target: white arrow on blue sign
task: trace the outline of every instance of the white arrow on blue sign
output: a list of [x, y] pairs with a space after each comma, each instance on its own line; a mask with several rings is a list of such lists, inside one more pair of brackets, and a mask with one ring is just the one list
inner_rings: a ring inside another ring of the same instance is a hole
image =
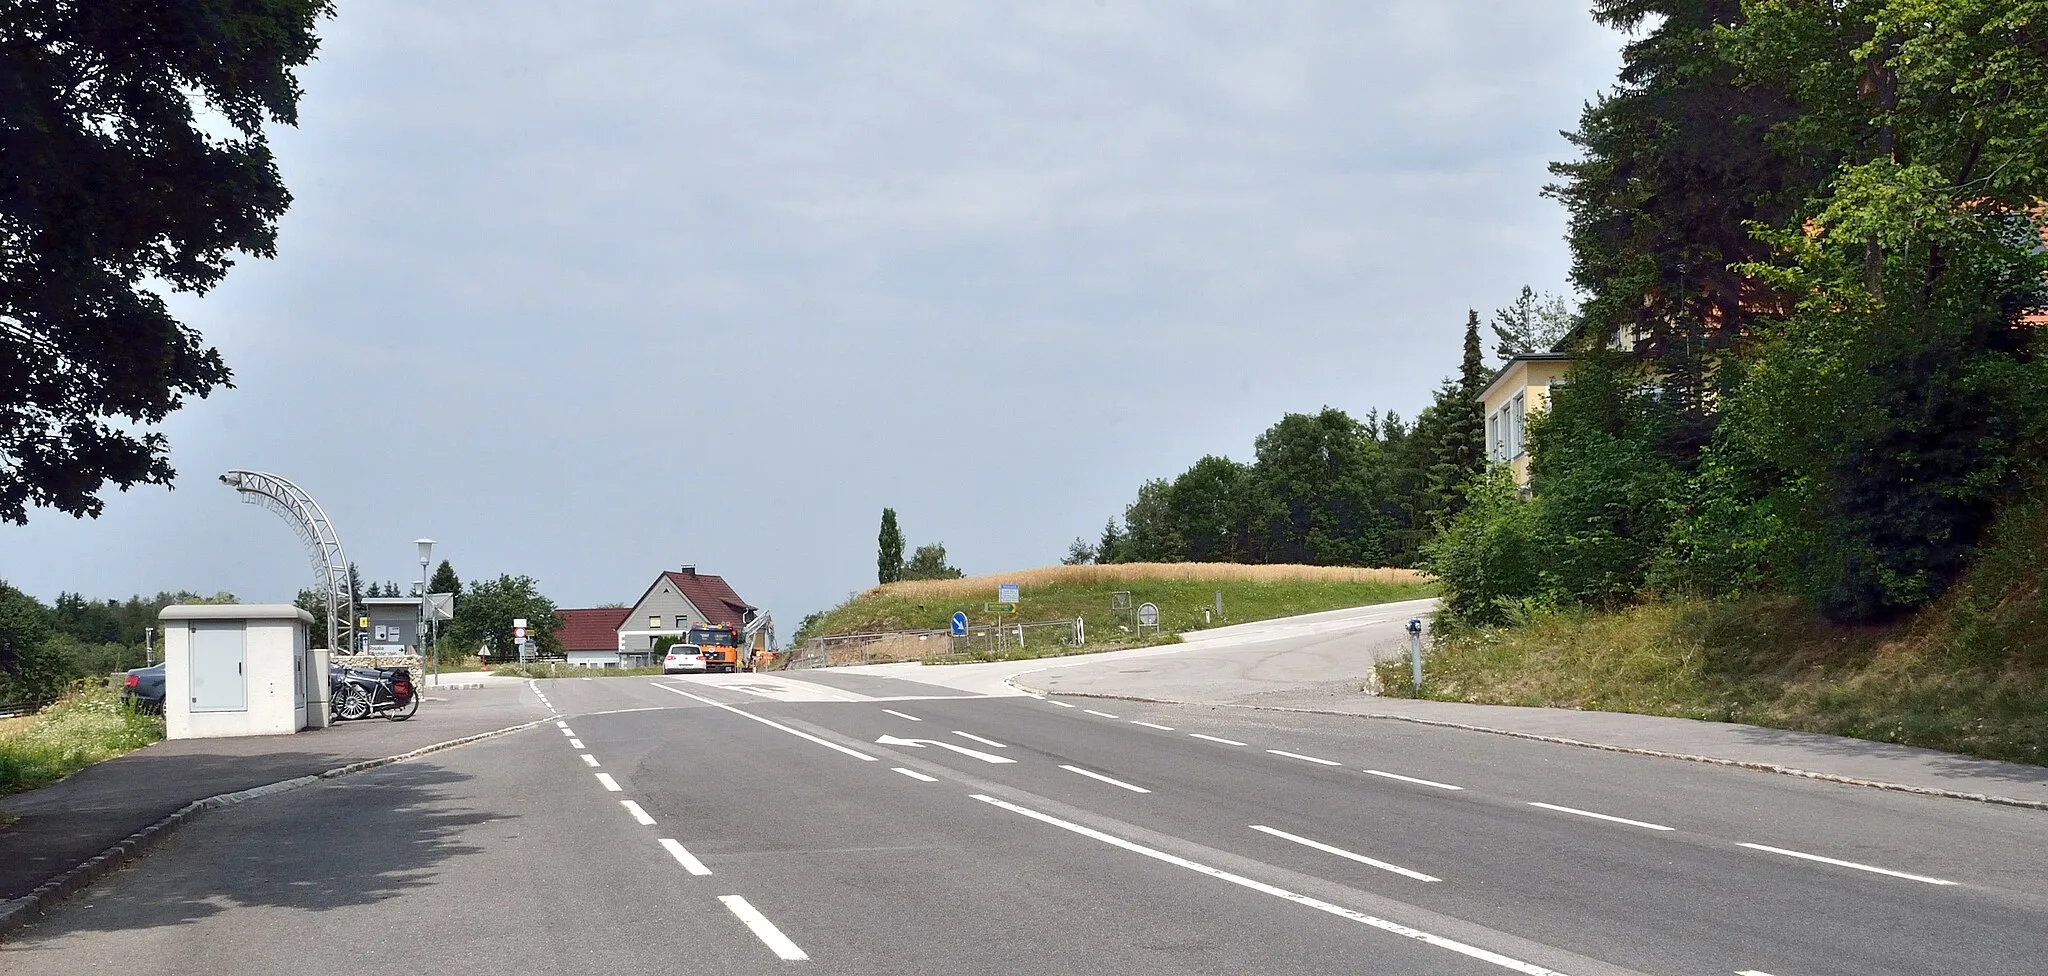
[[956, 611], [951, 620], [951, 635], [957, 637], [963, 637], [967, 635], [968, 629], [968, 619], [964, 611]]

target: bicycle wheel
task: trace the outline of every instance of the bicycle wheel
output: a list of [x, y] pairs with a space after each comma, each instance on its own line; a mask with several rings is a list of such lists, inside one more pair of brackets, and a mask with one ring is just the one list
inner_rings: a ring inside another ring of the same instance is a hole
[[384, 711], [384, 717], [394, 722], [407, 720], [418, 711], [421, 695], [416, 687], [404, 706], [393, 706]]
[[351, 683], [346, 685], [335, 705], [335, 714], [345, 720], [362, 719], [371, 713], [371, 702], [368, 690], [358, 685]]

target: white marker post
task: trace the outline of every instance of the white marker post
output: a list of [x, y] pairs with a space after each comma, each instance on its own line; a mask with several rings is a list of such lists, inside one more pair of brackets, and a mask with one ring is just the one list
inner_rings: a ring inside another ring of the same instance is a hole
[[1407, 628], [1411, 641], [1412, 683], [1415, 697], [1421, 698], [1423, 683], [1422, 660], [1422, 621], [1418, 618], [1412, 618], [1408, 623]]

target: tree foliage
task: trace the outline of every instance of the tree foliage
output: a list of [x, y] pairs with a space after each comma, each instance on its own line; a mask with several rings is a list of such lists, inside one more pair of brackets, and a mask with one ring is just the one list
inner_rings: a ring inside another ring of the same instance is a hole
[[557, 633], [561, 622], [554, 603], [541, 593], [537, 581], [531, 577], [502, 574], [494, 580], [472, 581], [457, 601], [455, 616], [442, 635], [444, 639], [461, 648], [488, 647], [493, 657], [509, 656], [514, 652], [513, 621], [522, 618], [528, 621], [528, 635], [545, 653], [561, 650]]
[[905, 541], [898, 522], [897, 514], [893, 508], [883, 508], [878, 538], [877, 574], [878, 584], [886, 584], [903, 579]]
[[934, 542], [918, 546], [903, 567], [902, 578], [906, 580], [937, 580], [962, 578], [965, 573], [949, 564], [944, 543]]
[[263, 127], [268, 123], [295, 124], [300, 91], [295, 74], [316, 52], [315, 23], [332, 9], [328, 0], [53, 0], [0, 5], [0, 242], [0, 474], [0, 520], [24, 523], [29, 507], [46, 506], [80, 517], [99, 514], [103, 485], [168, 484], [174, 476], [163, 435], [137, 430], [160, 422], [186, 400], [230, 383], [230, 372], [216, 350], [172, 317], [158, 289], [204, 293], [222, 280], [237, 253], [269, 257], [274, 251], [276, 222], [291, 200], [274, 166]]

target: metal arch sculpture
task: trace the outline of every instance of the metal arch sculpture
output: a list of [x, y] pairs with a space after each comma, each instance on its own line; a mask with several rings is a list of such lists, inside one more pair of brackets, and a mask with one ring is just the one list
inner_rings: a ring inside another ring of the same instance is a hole
[[277, 474], [237, 469], [220, 476], [222, 483], [238, 491], [245, 502], [264, 506], [277, 513], [293, 526], [308, 549], [313, 567], [326, 594], [327, 610], [328, 648], [340, 654], [354, 647], [353, 627], [355, 616], [354, 592], [349, 582], [349, 562], [326, 514], [310, 495], [291, 481]]

